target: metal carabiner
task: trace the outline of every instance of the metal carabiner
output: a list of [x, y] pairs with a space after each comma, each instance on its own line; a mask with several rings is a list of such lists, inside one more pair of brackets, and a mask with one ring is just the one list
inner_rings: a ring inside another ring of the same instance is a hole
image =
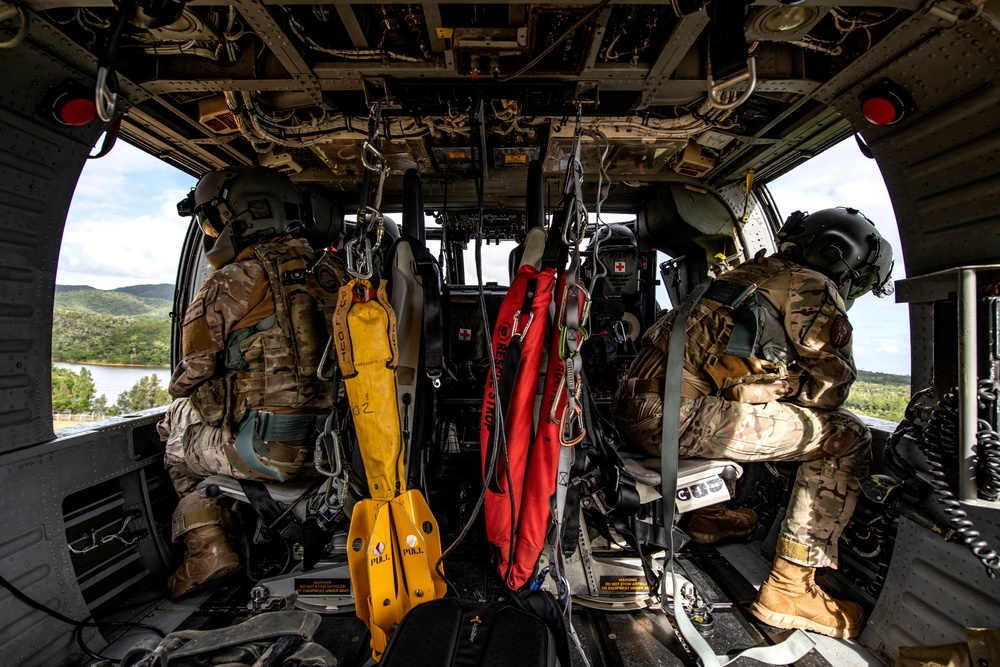
[[[334, 478], [341, 477], [344, 471], [340, 450], [340, 436], [338, 431], [333, 428], [334, 413], [332, 410], [325, 421], [323, 431], [317, 440], [317, 446], [314, 455], [315, 470], [324, 476]], [[326, 451], [333, 467], [329, 470], [323, 469], [322, 464], [322, 449]]]
[[[567, 403], [560, 421], [559, 439], [562, 446], [571, 447], [580, 443], [586, 436], [587, 432], [584, 424], [582, 407], [577, 402], [572, 409]], [[568, 427], [571, 428], [575, 426], [579, 428], [579, 434], [567, 440], [566, 436]]]
[[376, 146], [372, 140], [367, 139], [363, 142], [361, 158], [363, 164], [369, 171], [379, 172], [383, 170], [385, 166], [385, 160], [382, 151]]
[[[559, 335], [559, 353], [564, 363], [579, 356], [582, 343], [588, 338], [588, 334], [584, 328], [578, 326], [573, 328], [561, 324]], [[576, 348], [571, 350], [568, 347], [568, 342], [575, 342]], [[575, 332], [572, 339], [570, 331]]]
[[[352, 277], [366, 280], [371, 279], [374, 269], [371, 243], [367, 237], [361, 237], [360, 239], [356, 237], [346, 242], [344, 247], [345, 255], [345, 267], [347, 271]], [[363, 243], [360, 256], [355, 255], [355, 246], [359, 243]]]
[[[584, 297], [582, 310], [580, 316], [579, 327], [584, 330], [590, 315], [592, 304], [592, 296], [590, 291], [586, 289], [582, 281], [581, 281], [578, 287]], [[584, 336], [581, 340], [581, 344], [587, 338], [586, 331]]]
[[567, 372], [562, 375], [557, 386], [554, 399], [549, 411], [548, 419], [551, 424], [560, 423], [560, 419], [556, 415], [560, 395], [565, 391], [567, 392], [567, 405], [573, 405], [579, 408], [578, 401], [582, 392], [582, 382], [576, 382], [576, 387], [572, 396], [567, 389], [566, 376], [572, 371], [567, 366]]
[[[748, 100], [755, 90], [757, 83], [755, 56], [750, 56], [747, 61], [747, 70], [722, 81], [709, 80], [708, 102], [713, 108], [721, 110], [728, 110], [736, 108]], [[718, 94], [742, 81], [748, 81], [747, 89], [734, 101], [725, 104], [718, 98]]]
[[317, 367], [316, 374], [317, 379], [323, 382], [328, 382], [334, 379], [335, 375], [326, 376], [324, 372], [330, 351], [333, 345], [333, 337], [330, 336], [325, 347], [318, 365]]
[[370, 217], [371, 222], [368, 225], [368, 231], [375, 230], [376, 232], [376, 237], [374, 247], [379, 247], [381, 244], [384, 237], [384, 217], [380, 211], [375, 207], [367, 206], [367, 217]]
[[107, 66], [99, 68], [96, 76], [95, 95], [95, 104], [99, 118], [105, 122], [109, 122], [113, 120], [118, 97], [115, 75]]
[[515, 338], [522, 341], [533, 321], [534, 317], [534, 313], [530, 311], [527, 323], [522, 331], [518, 331], [519, 318], [521, 311], [515, 313], [512, 324], [512, 339]]

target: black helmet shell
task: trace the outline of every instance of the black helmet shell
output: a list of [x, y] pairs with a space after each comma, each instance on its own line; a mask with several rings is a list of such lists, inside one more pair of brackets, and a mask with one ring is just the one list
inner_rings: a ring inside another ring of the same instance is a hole
[[872, 221], [855, 209], [846, 207], [822, 209], [812, 214], [796, 211], [783, 224], [776, 236], [780, 248], [789, 257], [827, 276], [835, 283], [842, 297], [853, 300], [872, 290], [878, 297], [892, 293], [890, 280], [893, 265], [892, 248], [879, 233]]

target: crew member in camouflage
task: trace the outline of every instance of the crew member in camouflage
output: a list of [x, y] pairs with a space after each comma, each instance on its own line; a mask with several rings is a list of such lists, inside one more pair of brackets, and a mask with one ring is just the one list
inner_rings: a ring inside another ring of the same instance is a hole
[[[214, 474], [264, 481], [282, 481], [312, 474], [316, 419], [328, 412], [333, 401], [331, 384], [318, 380], [316, 372], [329, 337], [326, 312], [331, 312], [346, 274], [341, 263], [327, 252], [320, 259], [305, 241], [291, 236], [303, 223], [301, 192], [284, 175], [270, 169], [255, 167], [220, 170], [206, 174], [178, 210], [196, 214], [206, 234], [206, 256], [215, 270], [187, 308], [182, 325], [182, 359], [172, 375], [168, 390], [175, 399], [157, 428], [165, 443], [165, 467], [181, 500], [172, 518], [173, 540], [185, 539], [185, 560], [167, 581], [171, 599], [190, 593], [237, 568], [240, 563], [225, 534], [222, 510], [215, 499], [203, 497], [195, 489], [201, 480]], [[285, 428], [282, 441], [267, 440], [267, 423], [294, 420], [295, 428]], [[253, 448], [239, 447], [237, 437], [245, 428]]]
[[[857, 375], [852, 355], [852, 329], [845, 313], [853, 300], [873, 289], [879, 295], [887, 294], [892, 265], [891, 250], [869, 220], [853, 209], [828, 209], [809, 215], [793, 214], [779, 232], [780, 253], [766, 257], [762, 254], [722, 276], [694, 306], [687, 322], [681, 388], [679, 456], [689, 458], [730, 459], [740, 461], [802, 461], [778, 540], [775, 567], [751, 610], [762, 620], [778, 627], [807, 629], [833, 636], [855, 636], [861, 629], [863, 614], [856, 604], [831, 599], [814, 584], [815, 567], [836, 567], [838, 539], [854, 510], [859, 492], [859, 478], [869, 473], [871, 434], [860, 418], [841, 408]], [[660, 456], [664, 383], [670, 332], [677, 311], [670, 311], [645, 333], [641, 350], [613, 399], [612, 414], [629, 443], [649, 455]], [[733, 510], [716, 505], [692, 516], [691, 532], [706, 541], [752, 532], [756, 519], [749, 509]], [[730, 347], [740, 310], [756, 305], [757, 336], [751, 336], [753, 353], [736, 355]], [[817, 258], [822, 248], [836, 248]]]

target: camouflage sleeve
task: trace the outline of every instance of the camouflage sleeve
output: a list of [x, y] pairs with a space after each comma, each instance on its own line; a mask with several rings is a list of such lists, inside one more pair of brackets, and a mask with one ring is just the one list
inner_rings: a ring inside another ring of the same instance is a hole
[[173, 398], [189, 396], [204, 382], [223, 373], [224, 369], [219, 366], [219, 353], [223, 351], [231, 326], [242, 318], [247, 312], [250, 293], [260, 271], [258, 262], [240, 262], [225, 267], [210, 276], [187, 309], [182, 324], [182, 360], [173, 373], [168, 390]]
[[830, 281], [823, 275], [802, 267], [792, 267], [788, 297], [783, 312], [786, 330], [799, 356], [797, 364], [801, 374], [801, 389], [794, 401], [802, 406], [835, 409], [841, 407], [848, 397], [850, 388], [857, 375], [852, 353], [852, 328], [848, 320], [843, 300]]

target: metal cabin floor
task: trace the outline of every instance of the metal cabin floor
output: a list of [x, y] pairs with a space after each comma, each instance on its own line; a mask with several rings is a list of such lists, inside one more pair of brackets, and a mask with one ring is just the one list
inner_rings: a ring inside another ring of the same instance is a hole
[[[714, 628], [707, 641], [718, 654], [731, 653], [750, 647], [778, 642], [789, 633], [757, 623], [746, 611], [769, 568], [769, 563], [747, 545], [732, 544], [714, 548], [699, 547], [678, 556], [678, 565], [713, 604]], [[662, 667], [695, 667], [698, 661], [687, 655], [670, 619], [659, 611], [609, 612], [594, 611], [575, 604], [572, 621], [591, 667], [657, 666]], [[176, 602], [161, 600], [150, 606], [121, 611], [138, 621], [165, 629], [214, 629], [246, 620], [251, 582], [238, 575], [220, 583], [211, 592]], [[360, 667], [371, 661], [366, 628], [353, 614], [325, 615], [314, 639], [337, 657], [339, 667]], [[832, 639], [813, 634], [818, 647], [796, 663], [796, 667], [880, 667], [880, 663], [855, 641]], [[446, 572], [453, 583], [470, 597], [493, 598], [497, 581], [487, 563], [450, 563]], [[108, 657], [120, 657], [144, 636], [132, 631], [101, 652]], [[573, 667], [585, 667], [577, 651], [572, 648]], [[739, 665], [764, 665], [756, 660], [743, 659]]]

